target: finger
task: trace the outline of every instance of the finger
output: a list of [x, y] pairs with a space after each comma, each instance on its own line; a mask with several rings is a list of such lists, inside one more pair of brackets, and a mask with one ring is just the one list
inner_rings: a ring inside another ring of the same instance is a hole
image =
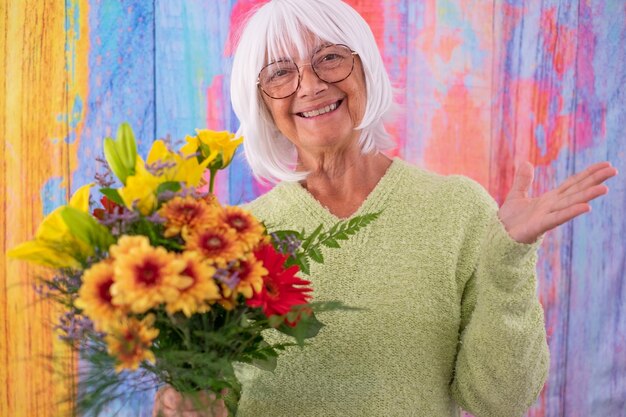
[[167, 409], [177, 409], [181, 401], [181, 395], [175, 389], [170, 386], [166, 386], [161, 392], [160, 400], [163, 407]]
[[534, 175], [534, 169], [532, 164], [528, 162], [524, 162], [517, 168], [512, 186], [512, 187], [506, 199], [517, 198], [524, 198], [528, 196], [528, 192], [533, 181]]
[[550, 211], [552, 212], [562, 210], [566, 208], [577, 204], [586, 203], [608, 193], [609, 189], [606, 185], [596, 185], [586, 189], [569, 195], [561, 199], [554, 204]]
[[544, 226], [544, 231], [541, 233], [544, 233], [567, 222], [580, 215], [591, 211], [591, 206], [586, 203], [574, 205], [562, 210], [551, 213], [546, 216], [546, 222]]
[[605, 168], [610, 167], [610, 163], [608, 161], [604, 161], [592, 165], [587, 168], [586, 169], [567, 178], [557, 189], [559, 193], [564, 193], [568, 191], [572, 186], [574, 186], [589, 176], [594, 174], [597, 171], [601, 170]]
[[618, 171], [613, 167], [608, 167], [598, 170], [593, 173], [572, 186], [566, 191], [559, 194], [566, 196], [573, 194], [581, 190], [600, 184], [617, 175]]

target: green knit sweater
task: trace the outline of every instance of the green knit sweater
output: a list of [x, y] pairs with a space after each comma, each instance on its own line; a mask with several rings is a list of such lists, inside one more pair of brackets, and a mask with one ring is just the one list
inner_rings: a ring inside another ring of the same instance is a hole
[[[421, 169], [396, 158], [356, 214], [363, 214], [383, 210], [380, 218], [338, 248], [323, 251], [325, 264], [312, 264], [311, 277], [315, 300], [339, 300], [350, 306], [363, 307], [363, 311], [337, 311], [320, 314], [319, 319], [326, 325], [307, 347], [291, 347], [279, 357], [277, 369], [272, 373], [247, 365], [238, 366], [238, 374], [243, 386], [238, 417], [387, 416], [458, 416], [460, 407], [480, 417], [496, 416], [509, 417], [520, 416], [533, 404], [547, 377], [549, 361], [542, 309], [537, 297], [535, 272], [537, 243], [530, 245], [518, 243], [511, 239], [497, 217], [497, 204], [479, 184], [463, 176], [442, 176]], [[329, 228], [339, 220], [317, 201], [299, 183], [282, 183], [245, 207], [267, 223], [269, 230], [291, 229], [311, 231], [321, 223]], [[282, 334], [271, 330], [264, 335], [271, 341], [288, 340]]]

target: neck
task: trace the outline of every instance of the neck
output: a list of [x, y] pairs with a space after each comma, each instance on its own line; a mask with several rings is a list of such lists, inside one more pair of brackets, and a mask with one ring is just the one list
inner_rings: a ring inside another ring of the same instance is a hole
[[302, 182], [302, 186], [308, 190], [310, 194], [333, 212], [340, 217], [347, 217], [358, 209], [383, 176], [391, 163], [391, 159], [380, 153], [375, 153], [363, 155], [358, 147], [357, 149], [318, 155], [314, 158], [309, 155], [300, 153], [299, 160], [301, 168], [310, 172], [306, 180]]

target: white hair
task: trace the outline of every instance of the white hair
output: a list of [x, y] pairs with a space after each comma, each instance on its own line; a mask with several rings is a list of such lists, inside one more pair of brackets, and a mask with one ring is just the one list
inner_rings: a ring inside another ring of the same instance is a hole
[[347, 45], [357, 53], [361, 61], [365, 77], [367, 100], [364, 116], [359, 126], [354, 128], [361, 131], [359, 144], [363, 153], [377, 152], [393, 148], [395, 144], [382, 123], [391, 110], [393, 101], [393, 90], [373, 34], [366, 21], [352, 8], [341, 0], [272, 0], [256, 10], [247, 22], [241, 36], [234, 56], [231, 80], [231, 97], [233, 109], [241, 124], [236, 135], [244, 137], [243, 145], [246, 158], [257, 180], [276, 183], [282, 181], [299, 181], [305, 179], [308, 172], [296, 171], [297, 155], [296, 148], [277, 128], [261, 96], [262, 92], [257, 86], [258, 73], [265, 64], [283, 56], [284, 52], [295, 46], [301, 58], [308, 54], [306, 36], [311, 33], [325, 42]]

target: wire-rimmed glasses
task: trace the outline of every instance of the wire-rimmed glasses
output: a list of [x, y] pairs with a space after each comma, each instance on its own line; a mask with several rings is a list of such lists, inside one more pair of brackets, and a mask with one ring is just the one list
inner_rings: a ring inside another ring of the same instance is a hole
[[350, 76], [354, 68], [354, 56], [358, 54], [347, 46], [342, 44], [323, 45], [312, 55], [310, 64], [306, 64], [298, 67], [294, 61], [288, 58], [275, 61], [262, 68], [258, 75], [257, 84], [266, 95], [274, 99], [283, 99], [292, 95], [299, 89], [302, 75], [299, 69], [306, 65], [310, 65], [318, 78], [327, 83], [336, 83], [344, 80]]

